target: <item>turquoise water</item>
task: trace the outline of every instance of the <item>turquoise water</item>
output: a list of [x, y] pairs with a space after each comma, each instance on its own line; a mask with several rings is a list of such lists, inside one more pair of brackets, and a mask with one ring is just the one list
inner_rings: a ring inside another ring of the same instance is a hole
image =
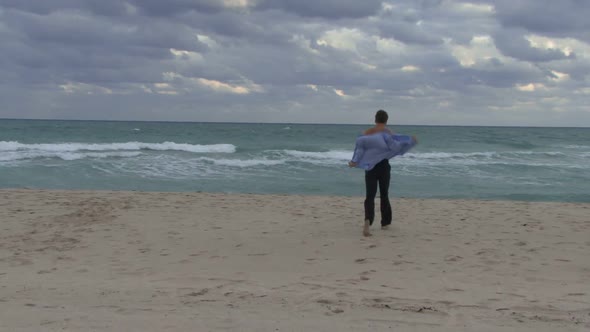
[[[67, 121], [16, 120], [0, 120], [0, 188], [102, 189], [117, 190], [186, 191], [364, 196], [364, 171], [345, 166], [352, 154], [355, 137], [367, 126], [353, 125], [252, 124]], [[505, 199], [512, 200], [590, 202], [590, 128], [447, 127], [393, 125], [393, 129], [399, 133], [416, 135], [420, 143], [414, 150], [402, 157], [392, 159], [392, 195], [400, 197]]]

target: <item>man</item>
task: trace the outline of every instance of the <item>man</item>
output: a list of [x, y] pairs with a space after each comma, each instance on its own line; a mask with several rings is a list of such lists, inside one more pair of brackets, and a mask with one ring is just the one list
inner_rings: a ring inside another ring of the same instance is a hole
[[376, 134], [374, 133], [385, 131], [391, 134], [393, 134], [393, 133], [390, 129], [386, 127], [388, 119], [388, 114], [383, 110], [378, 110], [376, 114], [375, 115], [375, 126], [364, 131], [363, 135], [367, 135]]
[[349, 163], [349, 167], [357, 167], [365, 169], [366, 198], [364, 202], [365, 217], [363, 231], [363, 236], [371, 236], [370, 229], [375, 216], [374, 207], [374, 202], [378, 187], [380, 194], [380, 200], [381, 222], [382, 229], [387, 229], [391, 223], [392, 219], [392, 212], [388, 194], [390, 182], [390, 168], [389, 159], [397, 155], [402, 155], [416, 144], [416, 138], [403, 135], [393, 135], [392, 131], [386, 127], [388, 119], [388, 114], [383, 110], [379, 110], [375, 115], [375, 126], [366, 130], [356, 141], [355, 151], [352, 159]]

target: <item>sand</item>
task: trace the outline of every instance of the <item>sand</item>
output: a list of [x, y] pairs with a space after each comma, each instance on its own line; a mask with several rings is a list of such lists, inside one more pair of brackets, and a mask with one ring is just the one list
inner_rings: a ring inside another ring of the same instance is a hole
[[393, 199], [394, 226], [386, 232], [373, 225], [373, 237], [362, 237], [362, 197], [329, 197], [184, 193], [105, 192], [0, 190], [0, 331], [438, 331], [590, 331], [590, 204], [510, 202], [500, 201]]

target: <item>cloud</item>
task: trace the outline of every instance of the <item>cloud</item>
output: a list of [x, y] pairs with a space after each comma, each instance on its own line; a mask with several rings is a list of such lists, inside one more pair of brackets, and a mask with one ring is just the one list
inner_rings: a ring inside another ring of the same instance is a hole
[[401, 68], [402, 71], [411, 72], [420, 71], [420, 68], [412, 65], [406, 65]]
[[442, 38], [433, 33], [427, 32], [416, 23], [412, 24], [405, 22], [385, 22], [380, 26], [381, 36], [393, 38], [401, 42], [409, 44], [422, 44], [426, 45], [433, 44], [439, 44], [443, 42]]
[[530, 84], [522, 85], [518, 85], [515, 87], [520, 91], [533, 92], [537, 90], [544, 89], [547, 88], [542, 84], [528, 83]]
[[331, 19], [346, 18], [360, 18], [374, 15], [382, 8], [382, 0], [365, 0], [361, 1], [353, 0], [325, 0], [321, 1], [311, 0], [263, 0], [257, 5], [257, 9], [278, 9], [293, 13], [300, 16], [307, 17], [319, 17]]
[[165, 1], [153, 0], [130, 0], [129, 2], [138, 12], [149, 16], [170, 17], [184, 14], [191, 11], [211, 14], [221, 12], [225, 10], [235, 10], [246, 9], [256, 4], [256, 2], [252, 0], [169, 0]]
[[108, 16], [115, 16], [127, 14], [129, 9], [125, 2], [117, 1], [102, 1], [80, 0], [63, 0], [41, 1], [1, 0], [0, 5], [5, 9], [12, 9], [24, 12], [28, 12], [40, 15], [47, 15], [55, 12], [67, 10], [78, 10], [83, 11], [97, 15]]
[[546, 118], [549, 124], [578, 124], [589, 119], [587, 103], [590, 74], [589, 5], [582, 1], [547, 2], [518, 0], [420, 0], [339, 1], [285, 0], [139, 0], [117, 1], [66, 0], [40, 1], [0, 0], [0, 98], [3, 102], [0, 117], [163, 120], [297, 122], [370, 122], [370, 113], [379, 108], [389, 109], [403, 123], [443, 124], [526, 124], [526, 115], [538, 124]]
[[590, 42], [590, 37], [587, 32], [590, 27], [590, 21], [587, 19], [590, 15], [590, 2], [577, 0], [547, 1], [525, 0], [499, 0], [493, 2], [494, 4], [498, 19], [501, 24], [508, 27], [517, 27], [526, 29], [527, 31], [559, 37], [570, 36], [575, 36]]
[[504, 30], [494, 36], [495, 43], [504, 55], [512, 57], [520, 60], [534, 62], [543, 62], [567, 59], [575, 58], [575, 53], [571, 49], [554, 47], [544, 47], [534, 42], [526, 36], [512, 30]]

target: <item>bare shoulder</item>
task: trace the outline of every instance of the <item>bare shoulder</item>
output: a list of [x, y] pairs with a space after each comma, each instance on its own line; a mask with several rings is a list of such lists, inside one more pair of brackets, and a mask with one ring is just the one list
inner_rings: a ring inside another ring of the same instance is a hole
[[387, 132], [391, 134], [393, 134], [393, 132], [391, 129], [387, 128], [380, 129], [373, 127], [368, 129], [362, 134], [367, 135], [369, 135], [374, 134], [380, 132]]

